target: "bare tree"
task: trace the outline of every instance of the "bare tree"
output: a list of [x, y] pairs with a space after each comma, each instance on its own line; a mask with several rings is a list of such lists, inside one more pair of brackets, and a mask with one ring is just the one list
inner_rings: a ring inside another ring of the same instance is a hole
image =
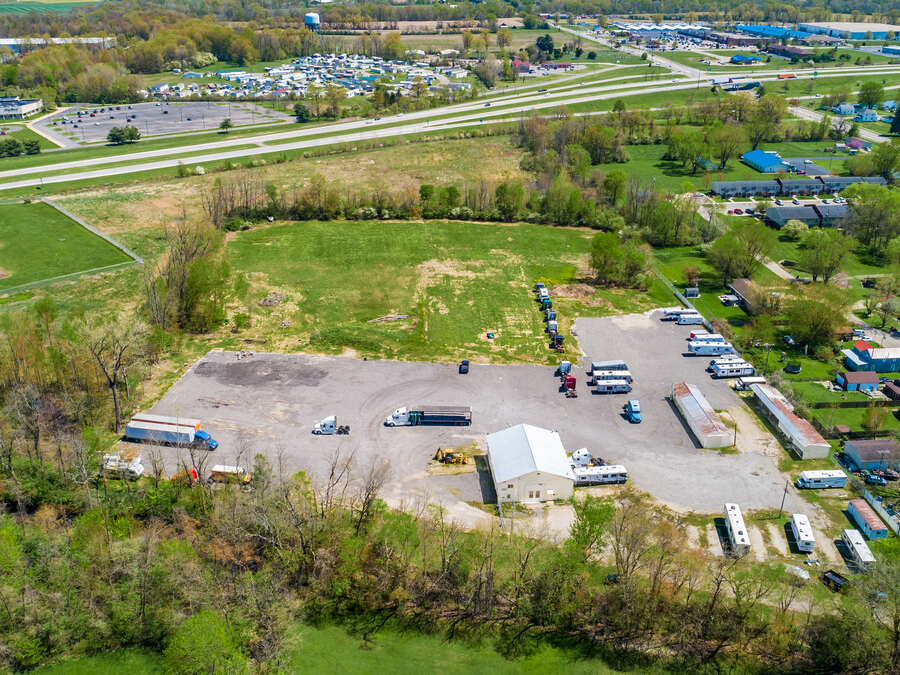
[[357, 515], [355, 526], [356, 535], [359, 536], [363, 528], [373, 516], [375, 506], [382, 489], [391, 476], [390, 464], [382, 458], [373, 457], [367, 469], [358, 497], [356, 508]]

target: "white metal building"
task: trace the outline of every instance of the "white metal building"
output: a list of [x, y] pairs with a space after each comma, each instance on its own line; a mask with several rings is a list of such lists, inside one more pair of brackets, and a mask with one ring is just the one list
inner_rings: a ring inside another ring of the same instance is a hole
[[801, 552], [813, 552], [815, 545], [815, 539], [809, 519], [806, 515], [794, 513], [791, 518], [790, 522], [796, 546]]
[[749, 554], [751, 548], [751, 544], [745, 523], [740, 509], [737, 504], [727, 503], [724, 506], [725, 521], [732, 555], [741, 556]]
[[720, 416], [716, 413], [696, 386], [684, 382], [673, 384], [671, 396], [676, 406], [703, 448], [720, 448], [734, 445], [735, 439], [734, 432], [723, 423]]
[[557, 432], [525, 424], [487, 435], [488, 459], [499, 503], [522, 502], [542, 502], [568, 498], [573, 495], [575, 476], [560, 438]]
[[786, 438], [790, 447], [794, 449], [801, 459], [827, 458], [830, 454], [830, 445], [808, 421], [797, 416], [793, 411], [793, 407], [787, 399], [775, 388], [767, 384], [751, 384], [750, 388], [763, 407], [767, 415]]

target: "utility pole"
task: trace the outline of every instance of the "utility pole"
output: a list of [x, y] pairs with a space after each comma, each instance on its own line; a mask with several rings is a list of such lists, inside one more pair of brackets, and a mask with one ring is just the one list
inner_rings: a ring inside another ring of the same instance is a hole
[[781, 505], [779, 512], [779, 520], [782, 516], [784, 504], [786, 498], [787, 490], [788, 492], [789, 481], [786, 481], [785, 486], [783, 491], [783, 495]]

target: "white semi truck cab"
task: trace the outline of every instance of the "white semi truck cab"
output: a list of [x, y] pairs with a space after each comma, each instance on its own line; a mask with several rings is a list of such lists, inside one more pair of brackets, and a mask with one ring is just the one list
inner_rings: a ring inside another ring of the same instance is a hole
[[411, 424], [410, 418], [409, 409], [405, 407], [401, 407], [396, 410], [390, 415], [385, 418], [385, 425], [390, 427], [395, 426], [407, 426]]
[[312, 433], [316, 435], [331, 435], [337, 433], [337, 424], [336, 415], [332, 415], [315, 424]]

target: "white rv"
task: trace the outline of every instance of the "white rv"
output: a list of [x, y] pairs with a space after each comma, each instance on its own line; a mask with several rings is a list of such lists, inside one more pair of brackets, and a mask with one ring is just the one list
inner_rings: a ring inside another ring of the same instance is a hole
[[796, 545], [799, 550], [803, 552], [813, 552], [815, 545], [815, 540], [810, 522], [807, 516], [803, 514], [798, 514], [794, 513], [790, 519], [790, 523]]
[[855, 529], [844, 529], [841, 538], [847, 550], [850, 557], [850, 562], [860, 571], [867, 571], [870, 566], [877, 561], [871, 551], [865, 542], [861, 533]]
[[732, 354], [735, 351], [730, 343], [706, 342], [688, 342], [688, 349], [689, 353], [699, 356]]
[[732, 503], [726, 503], [724, 506], [724, 512], [726, 525], [729, 541], [731, 554], [738, 557], [749, 554], [751, 547], [749, 536], [739, 506]]
[[703, 323], [703, 317], [698, 313], [688, 314], [690, 313], [685, 313], [678, 316], [676, 320], [679, 325], [699, 325]]
[[663, 315], [660, 320], [667, 321], [676, 321], [681, 314], [697, 314], [696, 309], [686, 308], [669, 308], [663, 310]]
[[601, 381], [608, 380], [624, 380], [629, 383], [633, 382], [633, 378], [628, 370], [597, 370], [592, 373], [592, 380], [591, 384], [596, 384]]
[[596, 383], [596, 391], [601, 394], [612, 393], [630, 393], [632, 389], [631, 384], [625, 380], [621, 379], [616, 380], [601, 380]]
[[847, 476], [842, 470], [808, 470], [801, 473], [800, 477], [795, 484], [797, 488], [804, 489], [835, 488], [844, 488], [847, 482]]
[[593, 466], [577, 467], [573, 468], [576, 485], [590, 485], [621, 484], [626, 482], [628, 477], [627, 471], [625, 467], [621, 465], [609, 465], [605, 466]]
[[725, 356], [713, 359], [709, 363], [707, 370], [711, 370], [714, 366], [718, 364], [741, 363], [745, 361], [742, 356], [732, 355], [734, 356]]
[[714, 378], [735, 378], [739, 377], [750, 376], [755, 373], [753, 366], [745, 362], [739, 362], [741, 363], [719, 364], [712, 366], [712, 373]]
[[709, 342], [722, 343], [726, 342], [725, 338], [721, 334], [715, 333], [708, 333], [704, 334], [700, 334], [694, 337], [693, 342]]

